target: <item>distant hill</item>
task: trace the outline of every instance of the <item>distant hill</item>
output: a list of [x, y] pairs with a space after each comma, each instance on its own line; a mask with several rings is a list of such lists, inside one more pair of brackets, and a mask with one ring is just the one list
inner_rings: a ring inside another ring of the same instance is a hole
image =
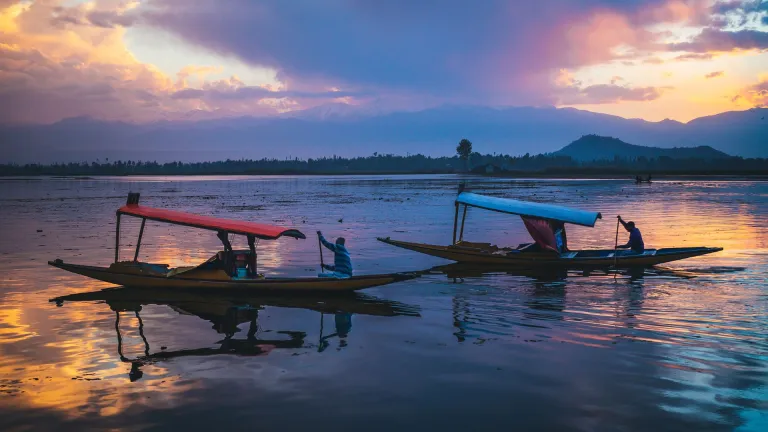
[[618, 159], [635, 159], [642, 157], [647, 159], [663, 157], [668, 157], [672, 159], [697, 159], [712, 160], [729, 158], [732, 156], [708, 146], [663, 148], [633, 145], [616, 138], [594, 135], [585, 135], [558, 151], [553, 153], [554, 156], [567, 156], [581, 162]]
[[460, 138], [469, 138], [478, 152], [512, 155], [537, 154], [554, 152], [577, 137], [589, 134], [617, 137], [633, 144], [663, 148], [708, 146], [735, 156], [750, 157], [768, 157], [768, 108], [724, 113], [683, 123], [672, 121], [651, 122], [568, 108], [527, 107], [444, 106], [413, 112], [391, 112], [336, 104], [293, 113], [280, 117], [236, 117], [211, 120], [165, 121], [143, 124], [75, 118], [48, 125], [0, 125], [0, 162], [60, 162], [106, 160], [209, 161], [248, 158], [314, 158], [332, 155], [350, 157], [392, 153], [404, 155], [418, 153], [434, 156], [453, 156]]

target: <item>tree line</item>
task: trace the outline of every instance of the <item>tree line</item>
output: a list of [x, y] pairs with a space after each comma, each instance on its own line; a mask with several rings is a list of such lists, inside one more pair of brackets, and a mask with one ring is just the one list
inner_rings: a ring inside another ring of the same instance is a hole
[[675, 159], [667, 157], [649, 158], [640, 157], [631, 159], [621, 158], [581, 162], [567, 156], [558, 156], [545, 154], [516, 156], [501, 154], [482, 154], [472, 151], [472, 143], [464, 138], [457, 147], [455, 156], [432, 157], [419, 154], [404, 156], [400, 155], [375, 153], [371, 156], [350, 158], [334, 157], [283, 160], [277, 159], [245, 159], [208, 162], [172, 162], [107, 160], [103, 161], [43, 164], [0, 164], [0, 176], [30, 176], [39, 175], [62, 176], [123, 175], [248, 175], [271, 174], [329, 174], [384, 173], [452, 173], [473, 172], [477, 173], [538, 174], [624, 174], [628, 175], [656, 173], [661, 174], [747, 174], [768, 175], [768, 159], [749, 159], [738, 157], [709, 160], [693, 158], [689, 159]]

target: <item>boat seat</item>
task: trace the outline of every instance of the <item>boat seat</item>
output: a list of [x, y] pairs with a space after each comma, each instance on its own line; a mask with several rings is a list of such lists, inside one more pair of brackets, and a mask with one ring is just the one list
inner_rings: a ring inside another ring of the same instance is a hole
[[474, 242], [460, 241], [450, 246], [451, 248], [467, 250], [478, 250], [488, 252], [495, 252], [499, 250], [498, 246], [494, 245], [490, 243], [480, 243]]
[[[630, 253], [627, 251], [623, 250], [619, 252], [627, 252], [625, 253], [619, 253], [619, 257], [643, 256], [652, 256], [656, 255], [657, 251], [656, 249], [649, 249], [645, 250], [641, 253]], [[612, 252], [608, 254], [607, 253], [606, 257], [611, 258], [615, 256], [615, 252]]]
[[573, 251], [571, 252], [566, 252], [561, 254], [561, 258], [574, 258], [577, 254], [578, 252]]

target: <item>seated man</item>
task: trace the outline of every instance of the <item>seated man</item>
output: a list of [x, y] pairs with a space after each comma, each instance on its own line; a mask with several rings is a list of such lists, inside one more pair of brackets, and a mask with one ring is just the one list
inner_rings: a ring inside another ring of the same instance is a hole
[[323, 268], [332, 272], [333, 273], [323, 273], [319, 274], [319, 277], [329, 277], [346, 278], [351, 277], [353, 272], [352, 269], [351, 258], [349, 253], [345, 246], [345, 239], [342, 237], [337, 238], [335, 244], [330, 243], [325, 239], [320, 231], [317, 231], [321, 244], [325, 247], [334, 252], [334, 265], [323, 265]]
[[622, 245], [618, 245], [617, 248], [624, 249], [630, 249], [634, 253], [644, 253], [644, 244], [640, 230], [635, 226], [634, 222], [625, 222], [619, 215], [618, 217], [619, 221], [623, 226], [630, 234], [629, 240], [626, 244]]
[[564, 223], [559, 221], [551, 221], [550, 224], [552, 228], [554, 235], [557, 247], [559, 253], [564, 253], [568, 252], [567, 241], [567, 237]]

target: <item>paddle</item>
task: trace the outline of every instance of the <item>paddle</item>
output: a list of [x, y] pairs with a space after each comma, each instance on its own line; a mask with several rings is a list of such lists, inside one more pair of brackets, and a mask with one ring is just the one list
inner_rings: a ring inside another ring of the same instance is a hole
[[323, 249], [323, 247], [322, 242], [320, 238], [321, 234], [320, 231], [317, 232], [318, 236], [318, 241], [320, 252], [321, 270], [321, 274], [324, 270]]
[[617, 216], [617, 224], [615, 240], [614, 255], [614, 269], [615, 273], [614, 274], [614, 279], [616, 279], [617, 271], [616, 272], [617, 264], [617, 256], [618, 236], [619, 232], [620, 216]]

